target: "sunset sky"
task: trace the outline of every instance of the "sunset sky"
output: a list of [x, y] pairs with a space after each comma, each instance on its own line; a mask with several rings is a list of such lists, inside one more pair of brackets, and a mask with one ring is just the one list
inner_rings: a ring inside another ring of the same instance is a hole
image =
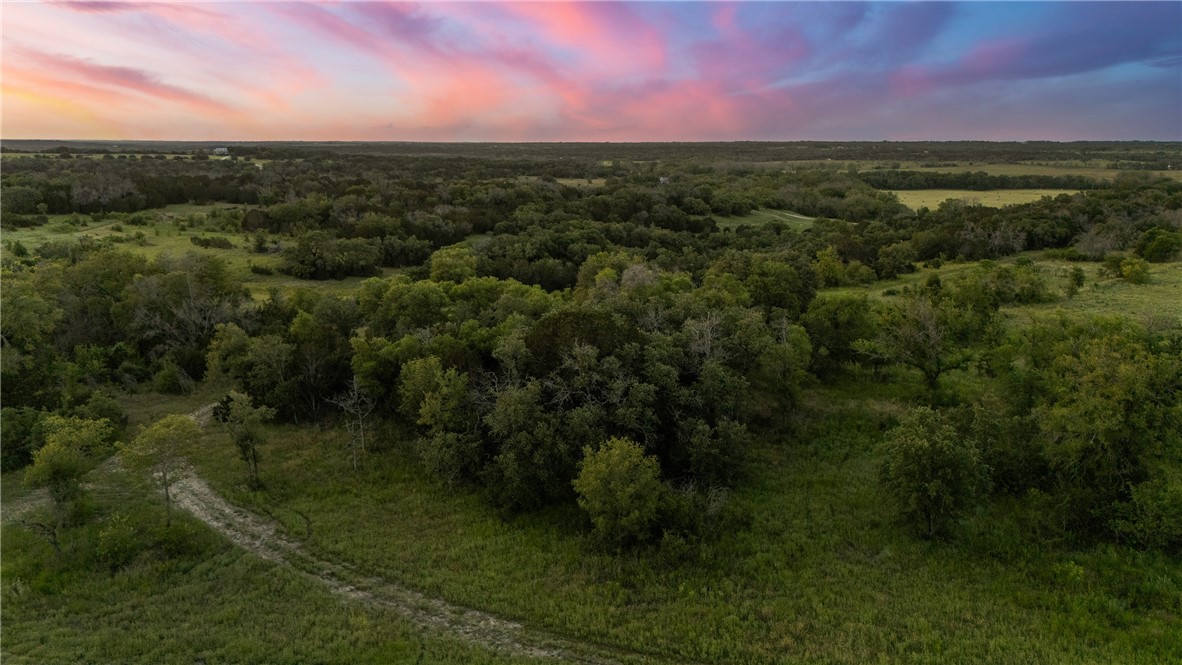
[[992, 2], [526, 3], [57, 2], [3, 2], [3, 138], [83, 139], [536, 141], [1046, 139], [1182, 139], [1182, 2]]

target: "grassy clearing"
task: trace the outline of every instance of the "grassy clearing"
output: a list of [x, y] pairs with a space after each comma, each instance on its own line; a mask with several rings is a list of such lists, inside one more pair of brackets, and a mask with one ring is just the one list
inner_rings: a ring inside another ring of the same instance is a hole
[[715, 217], [719, 229], [735, 229], [745, 225], [760, 225], [775, 221], [786, 223], [796, 230], [804, 230], [812, 227], [813, 218], [791, 212], [762, 208], [752, 211], [749, 215], [732, 217]]
[[593, 188], [605, 186], [606, 182], [606, 178], [557, 178], [557, 182], [567, 186]]
[[[148, 211], [156, 216], [156, 221], [147, 226], [135, 226], [115, 219], [91, 223], [86, 215], [77, 218], [87, 220], [85, 227], [72, 222], [71, 215], [52, 215], [48, 223], [40, 227], [5, 230], [2, 237], [5, 242], [19, 242], [32, 251], [46, 242], [75, 240], [87, 236], [96, 240], [113, 239], [118, 247], [154, 259], [164, 255], [178, 256], [190, 252], [216, 257], [225, 262], [233, 278], [250, 292], [255, 300], [265, 299], [273, 288], [283, 291], [307, 289], [340, 295], [354, 292], [365, 277], [318, 281], [298, 279], [276, 272], [281, 258], [275, 254], [260, 254], [253, 251], [253, 235], [239, 231], [226, 231], [216, 217], [217, 211], [240, 207], [229, 203], [189, 204], [172, 205]], [[231, 249], [203, 248], [192, 243], [191, 236], [226, 239], [235, 246]], [[253, 273], [251, 265], [269, 268], [275, 271], [272, 275]], [[269, 235], [269, 239], [277, 239], [282, 243], [290, 243], [290, 237]], [[380, 276], [396, 274], [396, 269], [384, 268]], [[10, 250], [5, 246], [2, 250], [6, 256]]]
[[894, 190], [893, 192], [901, 203], [913, 209], [924, 207], [935, 209], [944, 201], [950, 199], [962, 200], [991, 207], [999, 207], [1036, 201], [1046, 196], [1054, 197], [1064, 193], [1069, 194], [1076, 193], [1071, 191], [1047, 189], [1022, 189], [981, 191], [933, 189], [929, 190]]
[[[1021, 259], [1031, 260], [1047, 284], [1049, 293], [1055, 298], [1049, 302], [1003, 307], [1002, 313], [1014, 321], [1028, 320], [1057, 315], [1060, 311], [1072, 315], [1122, 315], [1156, 326], [1182, 326], [1182, 262], [1150, 264], [1150, 280], [1148, 284], [1136, 285], [1121, 279], [1101, 274], [1100, 264], [1093, 262], [1070, 262], [1044, 258], [1042, 252], [1028, 252], [998, 260], [997, 263], [1013, 263]], [[877, 298], [890, 297], [908, 286], [918, 286], [935, 274], [944, 280], [981, 269], [976, 262], [948, 262], [938, 268], [923, 268], [892, 280], [876, 282], [866, 287], [852, 286], [825, 289], [823, 293], [842, 294], [865, 293]], [[1085, 269], [1086, 283], [1070, 300], [1064, 295], [1070, 272], [1075, 266]]]
[[1025, 305], [1011, 309], [1012, 316], [1045, 316], [1061, 311], [1078, 315], [1090, 314], [1123, 315], [1151, 325], [1182, 326], [1182, 262], [1150, 264], [1150, 283], [1141, 285], [1132, 284], [1124, 280], [1101, 275], [1099, 264], [1091, 263], [1074, 264], [1069, 262], [1040, 259], [1036, 261], [1054, 292], [1062, 294], [1070, 271], [1075, 266], [1082, 266], [1087, 274], [1085, 286], [1071, 299], [1064, 298], [1052, 303]]

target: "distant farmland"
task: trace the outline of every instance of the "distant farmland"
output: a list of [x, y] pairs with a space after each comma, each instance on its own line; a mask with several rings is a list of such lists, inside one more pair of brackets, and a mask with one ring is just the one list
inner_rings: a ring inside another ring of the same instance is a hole
[[1071, 194], [1075, 192], [1049, 189], [1024, 189], [983, 191], [934, 189], [930, 190], [894, 190], [900, 202], [914, 210], [920, 207], [937, 208], [944, 200], [957, 199], [992, 207], [999, 207], [1036, 201], [1045, 196], [1053, 197], [1064, 193]]

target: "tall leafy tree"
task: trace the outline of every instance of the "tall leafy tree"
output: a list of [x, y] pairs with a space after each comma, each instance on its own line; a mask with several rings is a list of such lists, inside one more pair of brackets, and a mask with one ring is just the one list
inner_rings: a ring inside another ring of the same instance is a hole
[[988, 486], [988, 470], [971, 442], [959, 436], [945, 416], [926, 407], [920, 407], [907, 414], [896, 428], [888, 433], [881, 446], [880, 483], [902, 517], [928, 539], [945, 531], [953, 520], [974, 506]]
[[174, 414], [164, 417], [143, 431], [129, 444], [121, 447], [122, 460], [129, 468], [147, 470], [155, 476], [164, 494], [166, 511], [166, 525], [171, 526], [172, 502], [172, 486], [183, 466], [182, 451], [185, 445], [197, 439], [201, 433], [200, 428], [193, 419], [186, 415]]

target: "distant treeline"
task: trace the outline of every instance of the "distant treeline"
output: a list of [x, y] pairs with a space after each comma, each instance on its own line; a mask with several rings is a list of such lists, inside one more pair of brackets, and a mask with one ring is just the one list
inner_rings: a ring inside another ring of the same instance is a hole
[[897, 170], [871, 170], [857, 173], [857, 178], [878, 189], [897, 190], [950, 189], [980, 191], [1014, 189], [1048, 189], [1081, 190], [1092, 189], [1103, 186], [1103, 182], [1090, 177], [1074, 175], [1053, 176], [1047, 175], [991, 175], [982, 171], [953, 173]]
[[97, 154], [111, 153], [170, 154], [200, 154], [225, 146], [230, 155], [265, 159], [328, 158], [345, 156], [474, 158], [483, 162], [577, 162], [585, 166], [605, 161], [641, 162], [654, 160], [691, 161], [706, 164], [776, 164], [784, 162], [912, 162], [927, 166], [953, 166], [966, 163], [1091, 163], [1105, 168], [1162, 170], [1182, 164], [1182, 144], [1175, 142], [1000, 142], [972, 141], [928, 142], [831, 142], [827, 141], [781, 142], [643, 143], [436, 143], [405, 142], [253, 142], [229, 143], [197, 142], [5, 141], [2, 152]]

